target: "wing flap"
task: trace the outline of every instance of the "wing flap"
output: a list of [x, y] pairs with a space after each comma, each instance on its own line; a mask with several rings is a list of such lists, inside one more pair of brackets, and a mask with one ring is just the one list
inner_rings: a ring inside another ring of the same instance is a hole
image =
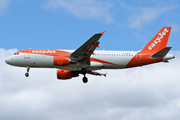
[[104, 74], [93, 71], [88, 71], [87, 73], [92, 75], [101, 76], [105, 76], [106, 78], [107, 73]]

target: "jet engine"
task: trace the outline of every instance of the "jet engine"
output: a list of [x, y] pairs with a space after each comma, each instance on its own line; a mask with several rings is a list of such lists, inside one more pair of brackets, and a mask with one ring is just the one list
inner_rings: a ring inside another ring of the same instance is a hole
[[66, 79], [71, 79], [73, 77], [78, 77], [79, 75], [79, 73], [74, 71], [68, 70], [58, 70], [57, 73], [57, 79], [68, 80]]
[[65, 66], [69, 65], [70, 62], [69, 57], [55, 56], [54, 59], [54, 65], [57, 66]]

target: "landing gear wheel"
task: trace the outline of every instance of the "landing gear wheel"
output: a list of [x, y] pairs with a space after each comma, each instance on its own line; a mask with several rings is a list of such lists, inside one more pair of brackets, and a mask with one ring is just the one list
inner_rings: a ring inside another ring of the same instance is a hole
[[87, 77], [83, 77], [83, 82], [86, 83], [88, 82], [88, 78]]
[[28, 77], [29, 77], [29, 73], [25, 73], [25, 76]]

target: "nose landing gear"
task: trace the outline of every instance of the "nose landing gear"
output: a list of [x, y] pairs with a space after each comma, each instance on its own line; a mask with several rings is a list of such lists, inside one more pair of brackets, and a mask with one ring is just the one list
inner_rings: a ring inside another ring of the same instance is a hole
[[26, 75], [24, 76], [29, 77], [29, 73], [30, 67], [27, 68], [27, 73], [24, 74]]
[[85, 84], [86, 83], [88, 82], [88, 78], [86, 76], [87, 71], [84, 67], [83, 69], [82, 67], [81, 72], [84, 76], [82, 80]]

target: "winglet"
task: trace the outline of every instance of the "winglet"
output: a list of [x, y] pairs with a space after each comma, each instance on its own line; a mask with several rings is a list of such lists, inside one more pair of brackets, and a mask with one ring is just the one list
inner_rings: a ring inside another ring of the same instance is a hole
[[106, 77], [107, 73], [106, 73], [102, 75], [106, 76], [104, 77]]
[[105, 31], [101, 32], [100, 34], [104, 36]]

